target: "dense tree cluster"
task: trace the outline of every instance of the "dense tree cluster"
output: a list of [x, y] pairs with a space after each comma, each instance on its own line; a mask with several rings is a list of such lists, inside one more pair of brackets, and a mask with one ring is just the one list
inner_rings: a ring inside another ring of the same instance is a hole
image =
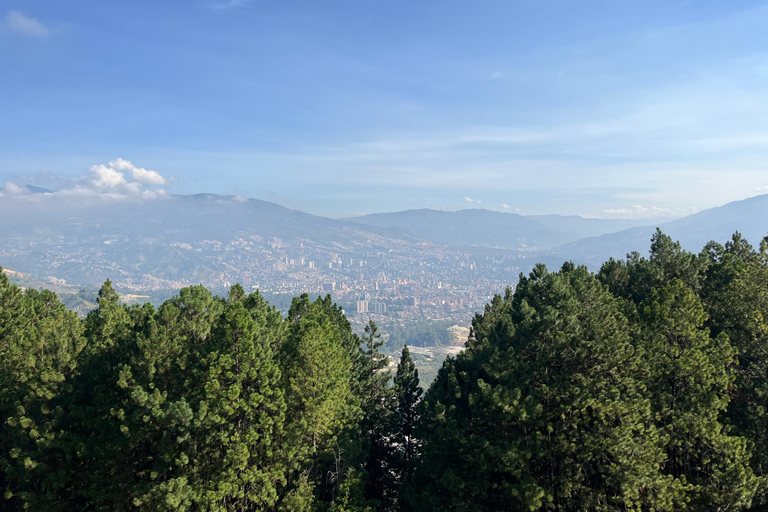
[[446, 362], [424, 398], [419, 435], [422, 447], [413, 483], [416, 510], [740, 510], [766, 503], [768, 437], [768, 238], [757, 252], [737, 234], [725, 247], [711, 242], [700, 254], [689, 253], [657, 230], [648, 259], [631, 253], [625, 261], [607, 261], [597, 275], [567, 262], [557, 273], [538, 265], [528, 277], [522, 276], [514, 293], [498, 296], [474, 320], [466, 350]]
[[375, 324], [369, 325], [362, 339], [354, 334], [344, 314], [328, 297], [311, 302], [306, 295], [295, 299], [285, 318], [257, 293], [249, 295], [237, 284], [226, 298], [215, 297], [202, 286], [187, 288], [155, 310], [150, 304], [124, 307], [108, 281], [99, 292], [97, 308], [81, 321], [49, 292], [23, 291], [0, 274], [0, 482], [3, 510], [208, 510], [212, 511], [259, 510], [373, 510], [382, 503], [394, 503], [399, 482], [388, 438], [397, 398], [404, 399], [391, 385]]
[[151, 304], [124, 306], [108, 281], [98, 294], [98, 307], [81, 320], [51, 293], [19, 289], [0, 274], [0, 509], [55, 512], [69, 510], [233, 511], [558, 510], [745, 510], [768, 502], [768, 238], [756, 250], [737, 234], [724, 246], [712, 242], [699, 254], [688, 253], [661, 232], [655, 234], [648, 259], [632, 253], [623, 261], [608, 260], [597, 275], [567, 262], [557, 273], [539, 266], [475, 317], [465, 351], [445, 362], [432, 386], [423, 394], [407, 345], [395, 372], [389, 372], [380, 334], [373, 322], [358, 336], [331, 298], [296, 297], [284, 316], [257, 293], [248, 295], [238, 284], [222, 299], [201, 286], [187, 288], [155, 309]]
[[398, 349], [404, 345], [408, 345], [412, 347], [430, 347], [445, 346], [450, 344], [450, 337], [448, 329], [454, 323], [450, 321], [427, 321], [400, 328], [394, 328], [387, 339], [387, 346]]

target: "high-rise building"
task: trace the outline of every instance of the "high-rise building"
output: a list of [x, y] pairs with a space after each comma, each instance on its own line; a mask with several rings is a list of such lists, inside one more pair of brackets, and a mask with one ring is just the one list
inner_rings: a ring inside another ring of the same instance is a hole
[[387, 311], [387, 307], [385, 303], [383, 303], [379, 302], [374, 305], [374, 310], [375, 314], [380, 315], [384, 315]]
[[366, 313], [370, 310], [368, 310], [368, 306], [369, 304], [367, 300], [360, 300], [356, 302], [357, 306], [357, 313]]

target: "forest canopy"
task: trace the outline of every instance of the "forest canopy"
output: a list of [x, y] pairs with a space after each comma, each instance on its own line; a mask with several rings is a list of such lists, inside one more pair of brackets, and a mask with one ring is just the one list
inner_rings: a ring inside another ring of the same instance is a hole
[[682, 250], [679, 244], [657, 230], [647, 258], [633, 252], [623, 260], [608, 260], [596, 274], [567, 262], [557, 272], [540, 265], [474, 317], [464, 351], [447, 359], [425, 394], [406, 345], [395, 372], [390, 373], [376, 324], [370, 323], [359, 336], [331, 298], [295, 297], [285, 317], [258, 294], [233, 285], [227, 297], [218, 297], [202, 286], [186, 288], [157, 308], [149, 304], [124, 306], [108, 281], [98, 293], [98, 307], [81, 320], [51, 292], [18, 288], [0, 272], [0, 485], [2, 510], [303, 511], [485, 510], [600, 511], [744, 510], [768, 505], [768, 236], [756, 249], [737, 233], [724, 246], [712, 241], [698, 254]]

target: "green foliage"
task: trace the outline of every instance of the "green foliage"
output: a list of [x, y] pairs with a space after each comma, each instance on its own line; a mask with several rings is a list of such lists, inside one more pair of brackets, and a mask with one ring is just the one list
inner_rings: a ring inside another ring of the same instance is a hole
[[648, 298], [640, 305], [642, 342], [645, 346], [647, 366], [644, 376], [657, 426], [664, 439], [665, 460], [662, 470], [665, 475], [671, 476], [686, 490], [685, 499], [689, 507], [699, 510], [715, 506], [723, 508], [739, 508], [750, 504], [757, 483], [750, 466], [746, 439], [730, 435], [719, 419], [729, 402], [728, 390], [733, 378], [732, 366], [735, 352], [724, 333], [713, 339], [703, 325], [707, 316], [698, 297], [680, 279], [674, 279], [661, 290], [654, 288]]
[[634, 376], [640, 365], [629, 335], [629, 326], [612, 295], [583, 268], [566, 267], [554, 275], [541, 266], [519, 283], [516, 294], [494, 300], [484, 314], [474, 318], [471, 348], [446, 362], [424, 399], [423, 458], [415, 476], [415, 509], [452, 510], [610, 510], [617, 509], [640, 510], [653, 502], [659, 510], [672, 509], [670, 481], [657, 471], [662, 459], [658, 433], [651, 423], [651, 410], [640, 383]]
[[754, 250], [737, 232], [730, 242], [723, 247], [718, 244], [710, 244], [706, 250], [711, 262], [708, 272], [707, 285], [703, 294], [703, 302], [709, 314], [706, 324], [714, 335], [726, 334], [731, 344], [737, 351], [737, 363], [734, 368], [735, 380], [731, 390], [731, 400], [726, 411], [726, 416], [732, 423], [737, 431], [748, 440], [752, 454], [751, 468], [763, 480], [761, 489], [755, 497], [755, 503], [768, 504], [767, 478], [768, 474], [768, 261], [766, 257], [768, 246], [768, 237], [762, 241], [760, 254]]
[[598, 274], [599, 279], [616, 295], [638, 304], [647, 298], [653, 288], [663, 287], [673, 279], [678, 279], [695, 292], [700, 291], [709, 259], [703, 254], [698, 256], [682, 250], [679, 242], [675, 242], [658, 229], [652, 238], [649, 259], [642, 258], [635, 252], [628, 255], [626, 261], [617, 261], [612, 259], [605, 263]]
[[[597, 275], [567, 262], [557, 273], [540, 265], [475, 316], [464, 352], [447, 359], [424, 396], [411, 352], [404, 345], [393, 381], [376, 324], [369, 323], [358, 337], [341, 309], [329, 296], [312, 301], [305, 295], [294, 299], [285, 318], [258, 293], [248, 295], [239, 284], [219, 298], [202, 286], [187, 287], [155, 309], [151, 304], [124, 306], [108, 280], [96, 296], [98, 307], [81, 320], [50, 291], [21, 290], [0, 273], [0, 482], [3, 510], [35, 511], [102, 510], [213, 511], [578, 510], [610, 511], [739, 510], [768, 505], [768, 236], [756, 250], [737, 233], [724, 245], [709, 243], [700, 254], [691, 254], [657, 230], [647, 259], [636, 253], [606, 263]], [[429, 345], [447, 344], [447, 327], [436, 323], [402, 336]]]
[[[415, 435], [419, 417], [417, 407], [424, 391], [420, 388], [418, 371], [410, 355], [409, 349], [406, 345], [402, 351], [394, 381], [395, 402], [391, 422], [392, 463], [391, 468], [396, 483], [404, 494], [409, 493], [413, 482], [415, 464], [420, 453], [420, 444]], [[407, 508], [407, 502], [401, 498], [399, 504], [401, 510]]]
[[389, 335], [386, 342], [389, 347], [393, 349], [398, 349], [405, 345], [420, 347], [434, 347], [450, 345], [450, 336], [447, 329], [453, 324], [449, 321], [429, 321], [394, 329]]
[[361, 414], [359, 397], [354, 394], [355, 368], [359, 372], [358, 353], [352, 350], [353, 342], [357, 341], [356, 351], [360, 351], [359, 338], [353, 335], [341, 310], [330, 302], [330, 296], [311, 303], [307, 295], [294, 299], [286, 320], [288, 326], [286, 338], [280, 350], [281, 365], [283, 369], [282, 386], [284, 390], [287, 409], [286, 433], [284, 448], [294, 471], [304, 472], [315, 489], [315, 497], [318, 502], [330, 504], [338, 494], [340, 484], [348, 466], [345, 458], [354, 451], [352, 431]]
[[339, 489], [339, 495], [334, 501], [329, 510], [331, 512], [374, 512], [376, 509], [376, 500], [367, 499], [363, 491], [366, 486], [363, 475], [364, 471], [352, 469], [342, 482]]
[[[64, 483], [65, 475], [60, 469], [55, 453], [62, 443], [61, 429], [65, 428], [66, 402], [60, 399], [71, 391], [71, 378], [77, 370], [77, 361], [85, 342], [82, 336], [83, 328], [75, 313], [66, 310], [54, 294], [48, 291], [39, 292], [31, 289], [22, 292], [16, 285], [11, 285], [0, 267], [0, 449], [0, 467], [5, 477], [0, 479], [5, 499], [14, 507], [25, 503], [36, 504], [50, 500]], [[62, 510], [60, 505], [49, 509]]]
[[389, 360], [380, 350], [383, 344], [377, 326], [373, 321], [369, 321], [364, 330], [362, 341], [363, 354], [361, 380], [361, 405], [362, 415], [359, 425], [361, 439], [365, 439], [364, 450], [367, 454], [364, 468], [368, 478], [363, 490], [366, 500], [376, 502], [381, 510], [388, 509], [394, 501], [394, 484], [390, 467], [389, 440], [387, 436], [387, 423], [392, 410], [394, 395], [393, 391], [388, 385], [392, 376], [388, 370]]

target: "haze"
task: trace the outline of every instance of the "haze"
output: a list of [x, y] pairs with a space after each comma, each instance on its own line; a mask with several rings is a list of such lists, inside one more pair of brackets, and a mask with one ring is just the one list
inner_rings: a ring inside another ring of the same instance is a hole
[[[611, 218], [678, 217], [768, 191], [768, 30], [768, 8], [764, 2], [733, 1], [521, 2], [273, 2], [240, 0], [113, 3], [35, 1], [5, 3], [0, 14], [0, 180], [6, 197], [23, 184], [94, 195], [136, 193], [146, 201], [164, 194], [216, 193], [258, 198], [321, 215], [340, 217], [413, 208], [456, 209], [471, 207], [531, 214], [558, 213]], [[122, 169], [134, 192], [95, 186], [94, 165], [106, 168], [119, 159], [132, 164]], [[155, 171], [160, 178], [137, 178], [129, 169]]]

